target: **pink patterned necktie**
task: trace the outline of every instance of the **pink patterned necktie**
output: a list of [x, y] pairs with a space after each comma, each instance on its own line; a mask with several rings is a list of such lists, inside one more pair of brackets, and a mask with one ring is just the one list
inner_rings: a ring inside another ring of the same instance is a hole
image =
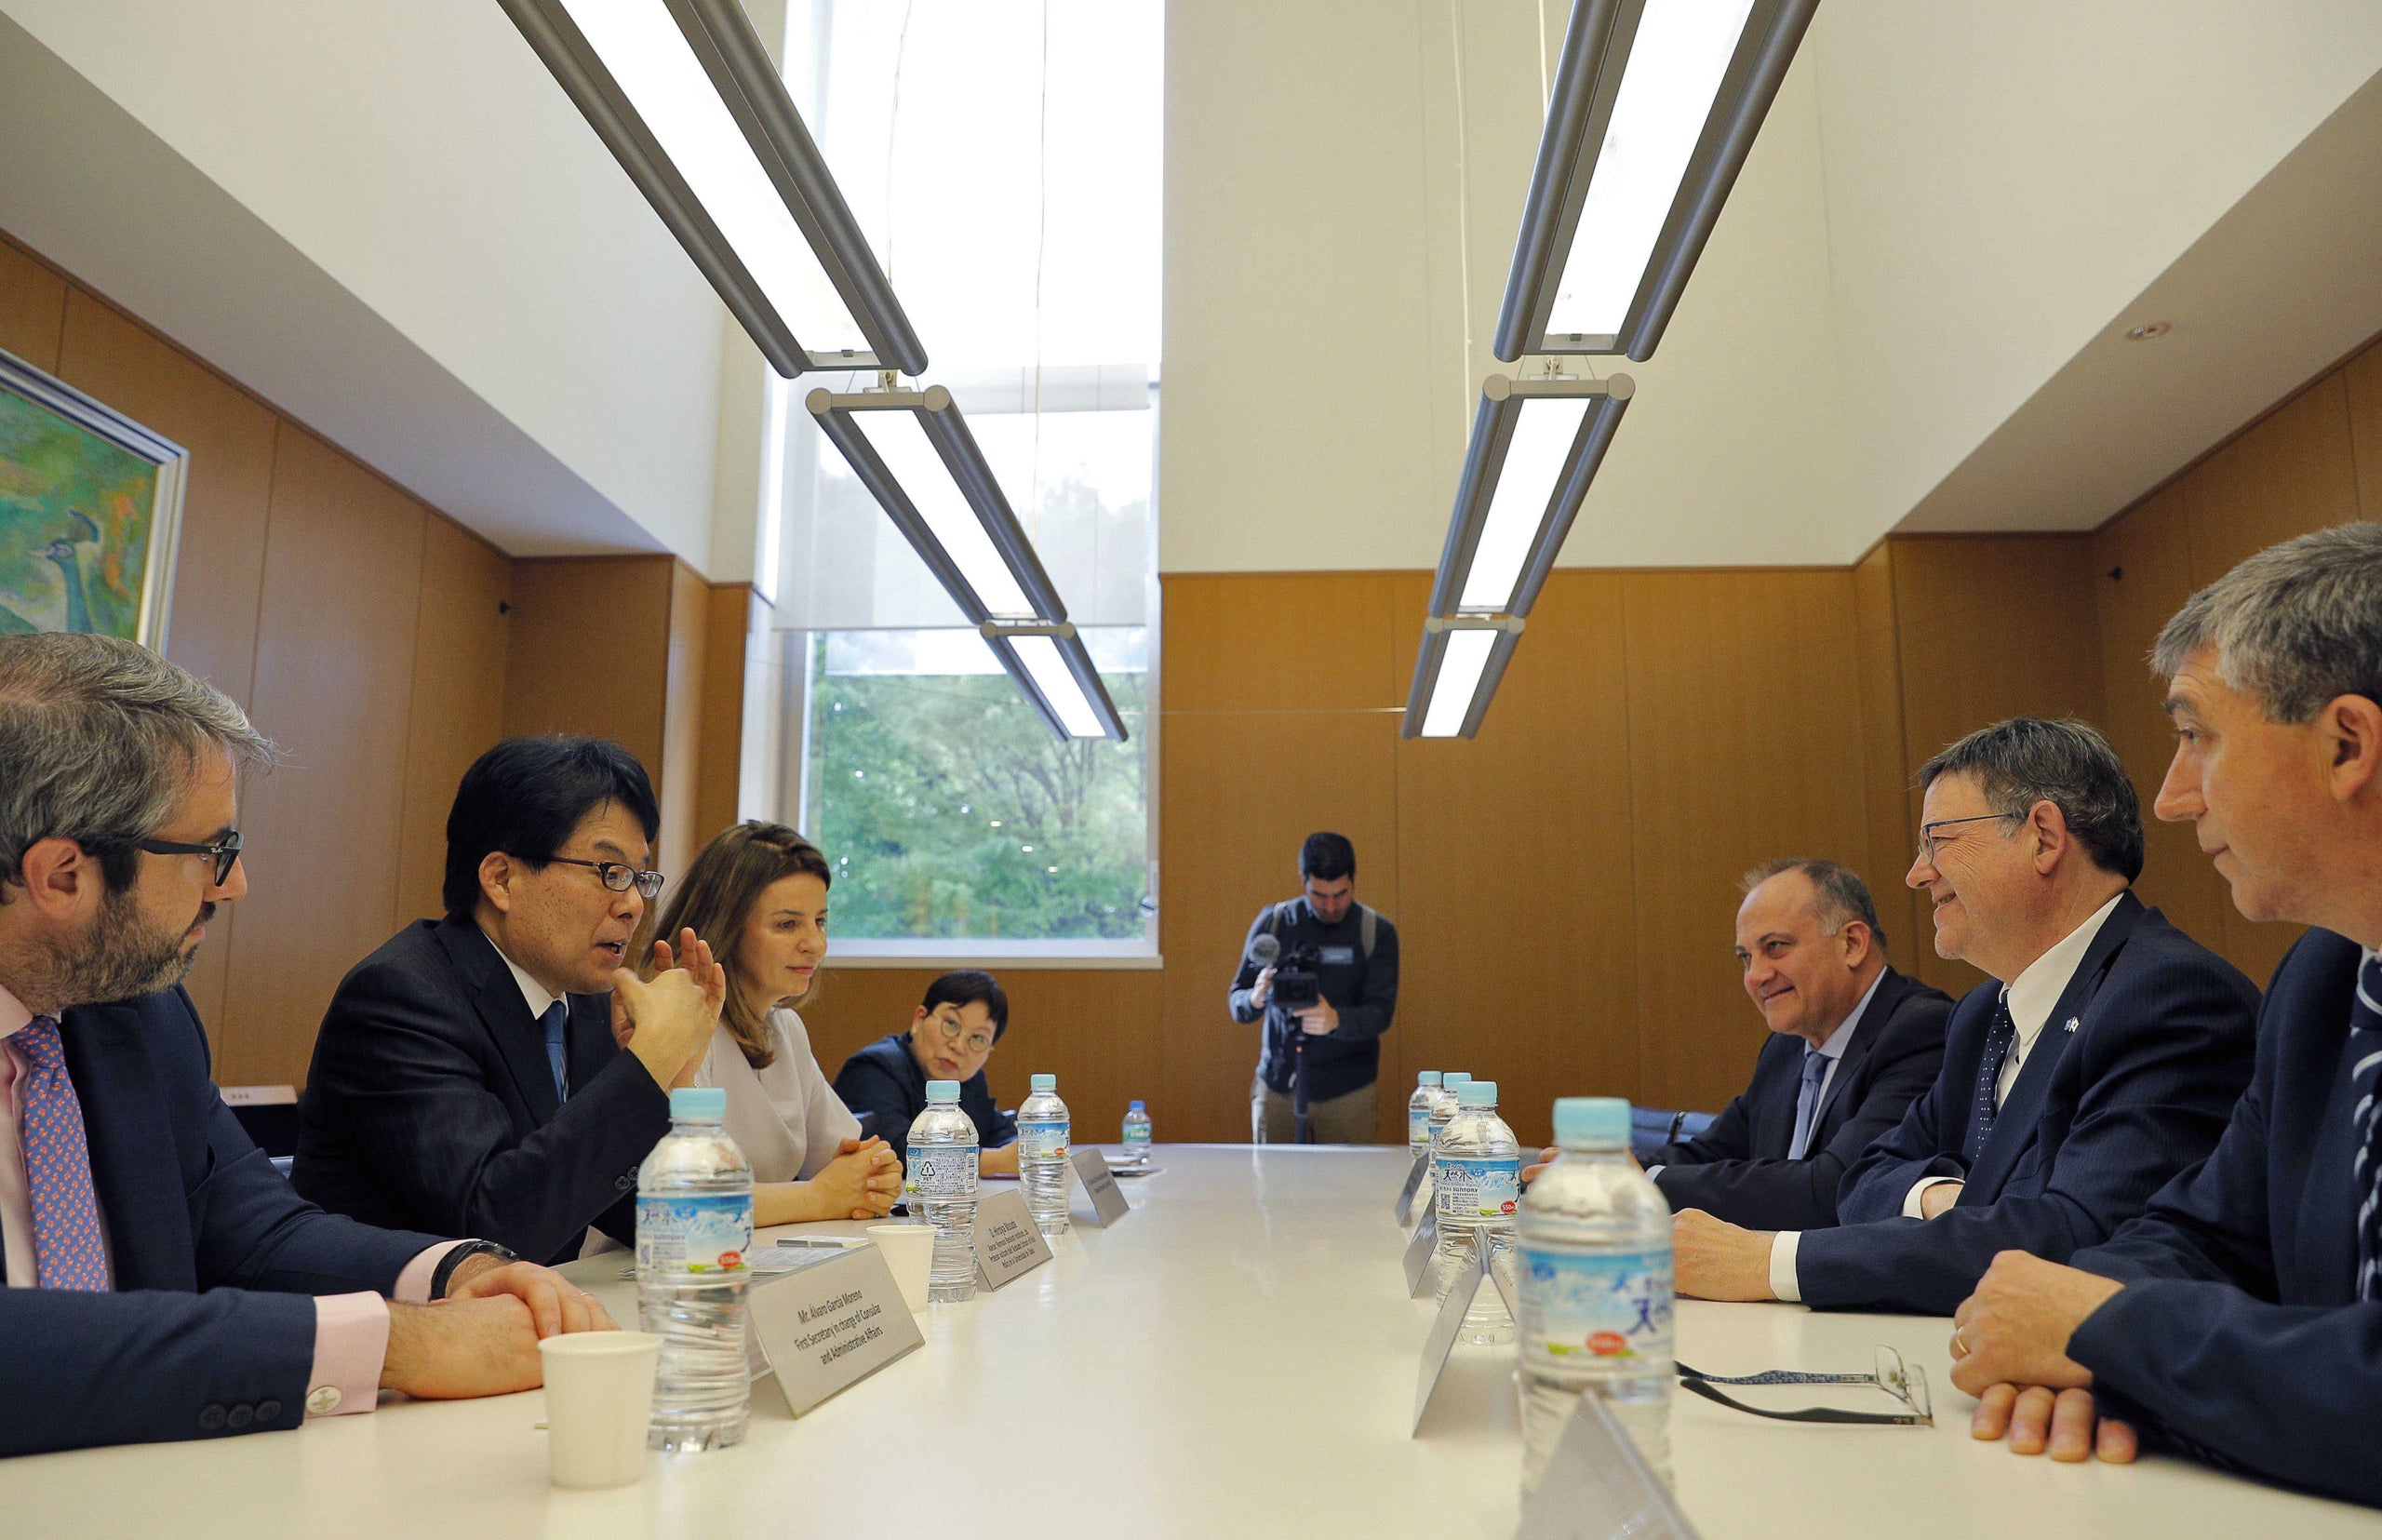
[[104, 1292], [111, 1288], [84, 1121], [65, 1062], [58, 1020], [37, 1016], [12, 1038], [29, 1065], [20, 1136], [25, 1162], [38, 1286], [46, 1288]]

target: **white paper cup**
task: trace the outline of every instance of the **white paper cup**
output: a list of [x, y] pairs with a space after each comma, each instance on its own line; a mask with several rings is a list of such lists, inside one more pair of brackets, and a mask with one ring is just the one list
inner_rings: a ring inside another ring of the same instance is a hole
[[646, 1463], [648, 1427], [662, 1338], [657, 1334], [614, 1331], [574, 1333], [545, 1338], [539, 1345], [543, 1365], [549, 1434], [551, 1481], [557, 1487], [586, 1489], [616, 1487], [641, 1480]]
[[935, 1231], [930, 1224], [891, 1224], [868, 1226], [866, 1233], [879, 1248], [908, 1307], [916, 1314], [928, 1309], [930, 1270]]

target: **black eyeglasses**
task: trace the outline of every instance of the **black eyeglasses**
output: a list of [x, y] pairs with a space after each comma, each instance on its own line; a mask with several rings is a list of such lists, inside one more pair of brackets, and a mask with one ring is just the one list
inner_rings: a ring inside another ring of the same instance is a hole
[[651, 900], [661, 893], [666, 879], [660, 871], [640, 871], [624, 864], [610, 862], [599, 862], [556, 856], [550, 859], [556, 863], [578, 865], [595, 870], [607, 890], [622, 893], [634, 887], [641, 898]]
[[231, 830], [218, 842], [202, 844], [149, 839], [136, 841], [133, 848], [146, 852], [163, 855], [210, 855], [215, 861], [214, 887], [221, 887], [226, 883], [233, 868], [239, 861], [242, 850], [242, 837], [237, 830]]

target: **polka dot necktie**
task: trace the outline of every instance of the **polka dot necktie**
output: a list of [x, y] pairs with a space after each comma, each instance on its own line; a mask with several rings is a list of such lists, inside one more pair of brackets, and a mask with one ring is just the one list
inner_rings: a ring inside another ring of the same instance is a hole
[[2377, 1080], [2382, 1078], [2382, 959], [2369, 956], [2361, 966], [2350, 1018], [2351, 1080], [2358, 1096], [2353, 1115], [2358, 1139], [2353, 1169], [2353, 1187], [2362, 1199], [2357, 1220], [2358, 1261], [2357, 1296], [2363, 1300], [2382, 1299], [2382, 1118], [2377, 1118]]
[[37, 1282], [42, 1288], [106, 1292], [111, 1288], [84, 1120], [66, 1065], [57, 1019], [37, 1016], [12, 1038], [28, 1065], [20, 1136], [25, 1162]]
[[1969, 1136], [1964, 1146], [1964, 1158], [1974, 1164], [1992, 1132], [1998, 1114], [1998, 1081], [2014, 1038], [2014, 1022], [2009, 1011], [2005, 992], [1997, 1001], [1994, 1019], [1989, 1026], [1982, 1052]]

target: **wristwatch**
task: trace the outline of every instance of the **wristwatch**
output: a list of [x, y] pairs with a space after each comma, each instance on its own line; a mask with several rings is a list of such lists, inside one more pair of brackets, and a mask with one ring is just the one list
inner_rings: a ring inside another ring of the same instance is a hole
[[453, 1273], [465, 1259], [476, 1255], [490, 1255], [501, 1264], [521, 1261], [518, 1254], [499, 1244], [482, 1239], [469, 1239], [450, 1249], [435, 1266], [430, 1284], [429, 1297], [434, 1300], [445, 1299]]

